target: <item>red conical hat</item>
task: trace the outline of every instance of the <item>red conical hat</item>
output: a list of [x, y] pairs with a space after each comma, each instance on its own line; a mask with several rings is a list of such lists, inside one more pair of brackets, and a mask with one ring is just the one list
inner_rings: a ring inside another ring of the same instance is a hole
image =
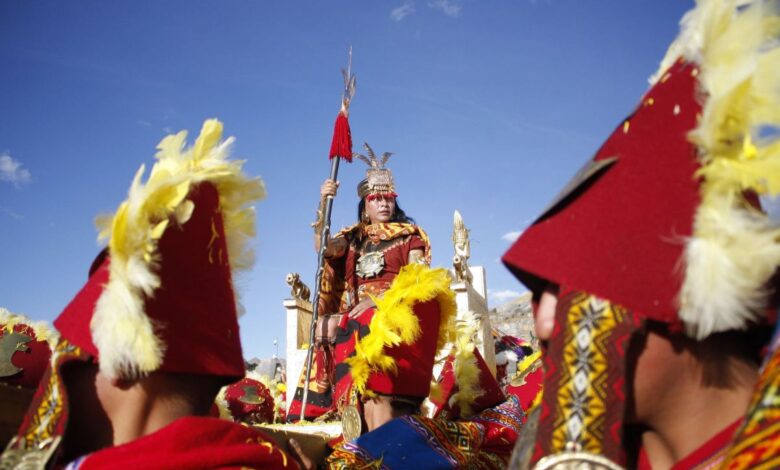
[[232, 272], [251, 266], [252, 255], [245, 241], [254, 234], [254, 211], [250, 204], [262, 197], [264, 190], [261, 180], [249, 178], [241, 172], [241, 162], [227, 161], [227, 151], [233, 139], [221, 142], [222, 124], [214, 119], [205, 122], [201, 134], [192, 148], [183, 150], [186, 132], [165, 138], [158, 147], [160, 151], [146, 185], [139, 182], [144, 168], [137, 173], [128, 197], [111, 219], [103, 224], [103, 235], [109, 239], [107, 255], [97, 260], [88, 281], [55, 322], [63, 337], [97, 358], [102, 372], [111, 377], [130, 378], [158, 370], [170, 372], [242, 377], [244, 373], [237, 319], [237, 306]]
[[780, 146], [764, 130], [780, 126], [780, 75], [780, 52], [767, 46], [778, 17], [760, 3], [738, 11], [733, 1], [703, 1], [683, 19], [683, 32], [670, 49], [659, 74], [632, 114], [625, 119], [543, 215], [529, 227], [503, 257], [505, 264], [529, 287], [538, 291], [545, 280], [609, 299], [646, 317], [663, 322], [683, 322], [691, 335], [701, 339], [714, 332], [742, 328], [766, 314], [767, 283], [780, 263], [780, 232], [764, 214], [754, 208], [748, 195], [780, 193]]

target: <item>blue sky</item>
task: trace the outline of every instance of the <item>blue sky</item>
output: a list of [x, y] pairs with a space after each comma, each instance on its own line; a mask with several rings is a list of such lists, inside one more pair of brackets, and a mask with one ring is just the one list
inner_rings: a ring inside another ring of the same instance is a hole
[[[365, 140], [378, 152], [393, 151], [389, 165], [394, 172], [401, 205], [427, 230], [432, 239], [434, 265], [450, 266], [452, 212], [459, 208], [472, 235], [472, 264], [485, 266], [493, 306], [524, 290], [498, 262], [513, 236], [522, 231], [637, 102], [677, 30], [679, 19], [692, 1], [604, 0], [262, 1], [68, 1], [3, 0], [0, 11], [0, 305], [37, 319], [53, 320], [84, 282], [91, 260], [99, 250], [93, 220], [96, 215], [114, 210], [124, 198], [134, 172], [143, 163], [152, 164], [156, 143], [168, 133], [188, 128], [193, 139], [205, 118], [217, 117], [225, 123], [226, 134], [237, 138], [233, 156], [247, 159], [246, 170], [265, 179], [269, 197], [258, 205], [257, 266], [239, 282], [248, 313], [240, 320], [246, 357], [272, 355], [274, 337], [284, 353], [284, 313], [281, 302], [289, 293], [284, 274], [297, 271], [311, 285], [316, 261], [309, 225], [317, 205], [319, 185], [329, 172], [327, 153], [342, 86], [340, 72], [351, 44], [358, 83], [350, 118], [356, 149]], [[358, 160], [341, 168], [341, 191], [335, 203], [333, 225], [337, 228], [354, 222], [357, 202], [354, 189], [366, 169]]]

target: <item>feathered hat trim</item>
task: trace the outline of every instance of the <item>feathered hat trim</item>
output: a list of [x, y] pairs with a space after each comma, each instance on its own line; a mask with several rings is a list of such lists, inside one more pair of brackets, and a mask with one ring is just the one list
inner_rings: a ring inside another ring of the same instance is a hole
[[157, 251], [158, 242], [170, 226], [185, 224], [193, 214], [195, 204], [188, 197], [190, 190], [200, 183], [211, 183], [219, 195], [219, 209], [222, 215], [229, 265], [233, 275], [253, 266], [254, 257], [248, 242], [255, 234], [253, 203], [265, 196], [264, 186], [260, 178], [250, 178], [242, 172], [243, 161], [228, 161], [228, 153], [234, 139], [221, 140], [223, 124], [214, 118], [204, 122], [201, 132], [194, 145], [185, 149], [186, 131], [165, 137], [157, 146], [156, 161], [145, 183], [141, 181], [144, 171], [143, 164], [136, 174], [129, 191], [128, 198], [120, 205], [115, 214], [97, 219], [101, 239], [108, 239], [110, 261], [108, 282], [97, 301], [90, 326], [93, 341], [99, 352], [100, 370], [109, 377], [134, 378], [157, 370], [163, 361], [165, 345], [156, 332], [155, 326], [145, 312], [145, 304], [161, 286], [157, 271], [162, 255]]
[[369, 377], [374, 372], [394, 375], [397, 371], [396, 358], [386, 353], [389, 348], [401, 345], [412, 345], [423, 338], [423, 332], [420, 326], [420, 320], [412, 310], [415, 305], [435, 300], [439, 304], [440, 314], [439, 326], [435, 340], [435, 350], [440, 352], [446, 344], [454, 339], [454, 320], [456, 309], [455, 296], [450, 287], [451, 279], [447, 270], [441, 268], [435, 269], [415, 263], [404, 266], [394, 280], [390, 289], [385, 292], [382, 298], [373, 298], [376, 304], [376, 311], [369, 324], [370, 333], [355, 343], [355, 355], [345, 360], [350, 366], [354, 389], [361, 394], [366, 394]]
[[33, 332], [36, 337], [32, 338], [36, 341], [46, 342], [50, 349], [53, 351], [59, 339], [59, 334], [51, 326], [48, 322], [42, 321], [33, 321], [21, 314], [16, 314], [5, 308], [0, 307], [0, 331], [13, 332], [17, 326], [22, 326], [28, 328]]
[[360, 199], [377, 195], [388, 197], [396, 197], [394, 179], [391, 171], [385, 165], [393, 153], [387, 152], [383, 153], [379, 159], [367, 142], [363, 146], [369, 156], [366, 156], [358, 153], [352, 154], [368, 165], [366, 178], [359, 183], [357, 191]]
[[474, 317], [473, 313], [469, 311], [464, 317], [456, 321], [456, 340], [453, 348], [455, 381], [458, 389], [449, 399], [448, 403], [451, 408], [458, 406], [462, 417], [467, 418], [473, 415], [472, 406], [484, 393], [480, 385], [480, 370], [474, 353], [478, 322]]
[[683, 264], [683, 281], [679, 298], [679, 314], [690, 336], [700, 339], [716, 332], [745, 328], [749, 322], [758, 321], [765, 315], [769, 281], [780, 264], [780, 229], [765, 215], [748, 203], [745, 194], [776, 195], [780, 192], [780, 138], [780, 19], [777, 2], [721, 0], [699, 0], [696, 7], [682, 18], [680, 35], [670, 47], [659, 72], [651, 79], [653, 83], [664, 80], [666, 69], [679, 60], [695, 64], [699, 88], [704, 103], [697, 127], [689, 133], [689, 139], [698, 149], [701, 204], [696, 210], [692, 235], [686, 242]]

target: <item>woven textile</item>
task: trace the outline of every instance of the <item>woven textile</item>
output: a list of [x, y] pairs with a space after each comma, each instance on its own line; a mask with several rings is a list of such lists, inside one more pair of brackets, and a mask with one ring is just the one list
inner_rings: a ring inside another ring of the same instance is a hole
[[545, 356], [546, 374], [539, 431], [533, 458], [534, 462], [545, 456], [576, 449], [607, 457], [618, 464], [625, 461], [621, 443], [625, 401], [625, 356], [629, 341], [639, 325], [638, 317], [626, 309], [589, 294], [562, 288], [556, 315], [556, 329], [553, 334], [562, 340], [552, 340]]
[[776, 347], [779, 338], [776, 338], [774, 350], [764, 366], [748, 410], [744, 424], [739, 431], [729, 452], [723, 468], [730, 470], [762, 468], [780, 468], [780, 347]]

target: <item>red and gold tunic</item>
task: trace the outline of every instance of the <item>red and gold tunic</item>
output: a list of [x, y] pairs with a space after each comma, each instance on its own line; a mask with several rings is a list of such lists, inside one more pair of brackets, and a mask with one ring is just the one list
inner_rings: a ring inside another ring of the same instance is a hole
[[[326, 259], [326, 266], [320, 292], [320, 312], [326, 314], [346, 311], [369, 295], [377, 296], [382, 294], [390, 285], [402, 267], [408, 264], [410, 251], [415, 250], [423, 250], [423, 261], [430, 265], [430, 244], [427, 234], [417, 225], [405, 223], [383, 223], [367, 225], [360, 223], [344, 229], [336, 234], [335, 239], [342, 238], [348, 243], [348, 249], [342, 256]], [[360, 270], [361, 266], [371, 265], [370, 257], [379, 258], [381, 255], [382, 265], [376, 273]]]
[[[348, 312], [352, 307], [369, 296], [380, 296], [386, 291], [402, 268], [409, 263], [410, 252], [420, 250], [424, 253], [421, 261], [430, 264], [430, 243], [427, 235], [418, 225], [406, 223], [381, 223], [368, 225], [359, 223], [339, 231], [333, 238], [345, 240], [348, 248], [339, 255], [326, 258], [319, 299], [319, 314], [325, 317], [332, 314]], [[305, 419], [312, 419], [334, 409], [333, 396], [334, 377], [336, 366], [331, 345], [326, 341], [315, 344], [314, 357], [310, 376]], [[300, 418], [305, 375], [305, 369], [302, 373], [287, 415], [288, 422], [296, 421]]]

